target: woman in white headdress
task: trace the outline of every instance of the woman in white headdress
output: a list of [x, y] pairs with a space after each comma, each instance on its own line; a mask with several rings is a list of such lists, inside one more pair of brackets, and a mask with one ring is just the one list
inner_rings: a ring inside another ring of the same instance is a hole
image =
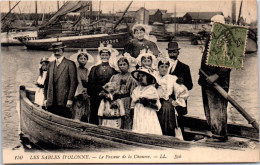
[[131, 58], [126, 57], [121, 55], [117, 57], [117, 64], [115, 68], [119, 73], [111, 77], [110, 82], [116, 83], [118, 88], [119, 88], [114, 96], [114, 99], [121, 99], [123, 103], [125, 111], [125, 116], [122, 122], [122, 127], [120, 128], [127, 129], [132, 129], [132, 119], [130, 116], [130, 97], [133, 91], [137, 85], [137, 81], [132, 77], [130, 71], [129, 71], [131, 64]]
[[139, 55], [141, 50], [146, 49], [148, 49], [157, 57], [160, 52], [155, 42], [151, 41], [149, 34], [151, 30], [151, 27], [143, 24], [135, 24], [132, 29], [134, 37], [126, 46], [124, 49], [123, 54], [128, 53], [133, 57], [137, 58]]
[[88, 76], [89, 72], [87, 68], [86, 69], [87, 62], [93, 62], [94, 60], [92, 56], [84, 49], [80, 49], [77, 53], [72, 55], [70, 58], [70, 60], [74, 61], [76, 63], [77, 69], [78, 83], [79, 81], [75, 95], [75, 102], [73, 105], [73, 113], [72, 111], [73, 117], [74, 119], [80, 121], [89, 122], [90, 114], [90, 100], [88, 94], [87, 96], [88, 80]]
[[102, 43], [98, 49], [98, 54], [101, 62], [98, 64], [93, 66], [90, 71], [88, 78], [88, 93], [90, 97], [91, 101], [91, 112], [90, 123], [95, 124], [99, 124], [98, 115], [97, 116], [99, 106], [101, 101], [101, 97], [99, 96], [100, 92], [104, 89], [102, 87], [108, 82], [113, 75], [117, 73], [115, 69], [111, 67], [110, 63], [109, 63], [111, 56], [113, 52], [110, 45], [104, 46]]

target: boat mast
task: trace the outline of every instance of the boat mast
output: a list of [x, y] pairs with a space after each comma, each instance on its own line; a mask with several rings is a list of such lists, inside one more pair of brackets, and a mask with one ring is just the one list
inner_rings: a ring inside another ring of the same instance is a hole
[[99, 8], [98, 17], [98, 21], [100, 19], [101, 9], [101, 0], [99, 2]]
[[177, 32], [177, 23], [176, 10], [176, 1], [175, 3], [174, 10], [175, 24], [175, 29], [174, 27], [175, 31], [175, 36]]
[[92, 8], [92, 1], [89, 1], [90, 6], [89, 10], [90, 8], [90, 22], [91, 24], [93, 18], [92, 15], [93, 17]]
[[240, 8], [237, 22], [238, 26], [240, 23], [240, 19], [242, 10], [243, 0], [241, 0]]
[[22, 0], [19, 1], [15, 4], [16, 5], [12, 7], [10, 11], [9, 9], [9, 12], [0, 20], [3, 21], [12, 11], [21, 1]]
[[232, 10], [231, 17], [231, 22], [232, 24], [236, 24], [236, 0], [232, 0], [232, 8], [231, 12]]
[[35, 14], [36, 18], [35, 22], [35, 26], [38, 26], [38, 13], [37, 4], [37, 0], [35, 0]]
[[60, 8], [59, 5], [59, 1], [57, 1], [57, 10], [61, 9]]
[[9, 0], [9, 12], [11, 9], [11, 1]]

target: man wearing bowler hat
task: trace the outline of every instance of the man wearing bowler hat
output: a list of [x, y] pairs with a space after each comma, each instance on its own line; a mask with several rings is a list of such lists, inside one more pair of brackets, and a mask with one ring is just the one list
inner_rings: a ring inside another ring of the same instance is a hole
[[[168, 49], [167, 47], [169, 57], [170, 59], [170, 64], [169, 73], [178, 77], [178, 78], [177, 82], [182, 84], [185, 85], [188, 90], [191, 90], [193, 86], [190, 70], [189, 66], [185, 64], [178, 60], [179, 52], [180, 49], [177, 42], [172, 41], [168, 43]], [[183, 115], [186, 115], [187, 113], [187, 100], [186, 103], [186, 107], [177, 106], [175, 108], [178, 114], [178, 122], [182, 132], [184, 131], [183, 122]], [[184, 136], [185, 139], [185, 134], [183, 134]], [[171, 97], [174, 98], [175, 96]]]
[[51, 62], [50, 62], [47, 73], [46, 79], [44, 85], [44, 89], [45, 105], [48, 111], [52, 112], [53, 113], [67, 118], [71, 118], [71, 108], [73, 103], [73, 99], [78, 84], [77, 77], [77, 73], [76, 66], [74, 62], [67, 59], [63, 56], [65, 46], [62, 42], [52, 43], [52, 48], [49, 50], [53, 50], [55, 58], [55, 60]]

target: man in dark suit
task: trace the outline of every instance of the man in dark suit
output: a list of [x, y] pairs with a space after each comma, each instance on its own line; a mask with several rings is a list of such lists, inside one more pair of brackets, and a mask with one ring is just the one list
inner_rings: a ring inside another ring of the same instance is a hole
[[[178, 60], [179, 52], [180, 49], [177, 42], [169, 42], [168, 45], [168, 49], [167, 47], [169, 58], [171, 59], [170, 61], [171, 65], [170, 63], [169, 73], [178, 77], [177, 83], [179, 83], [185, 85], [188, 90], [191, 90], [193, 86], [190, 70], [189, 66], [185, 64]], [[186, 107], [177, 106], [175, 108], [178, 114], [178, 123], [183, 133], [184, 129], [183, 124], [183, 115], [186, 115], [187, 113], [187, 100], [186, 103]], [[175, 96], [171, 97], [174, 98], [175, 98]], [[185, 136], [184, 137], [185, 139]]]
[[52, 49], [54, 53], [55, 59], [56, 57], [55, 61], [51, 62], [49, 65], [46, 78], [44, 85], [44, 89], [45, 105], [48, 110], [49, 111], [53, 113], [67, 118], [71, 118], [71, 110], [76, 89], [78, 84], [77, 77], [77, 72], [75, 63], [65, 58], [63, 54], [64, 52], [64, 47], [65, 47], [62, 42], [59, 42], [52, 44]]

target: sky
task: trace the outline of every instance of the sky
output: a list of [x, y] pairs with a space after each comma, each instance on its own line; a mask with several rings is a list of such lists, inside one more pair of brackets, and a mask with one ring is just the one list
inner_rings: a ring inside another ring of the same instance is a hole
[[[176, 12], [199, 12], [222, 11], [226, 17], [231, 15], [231, 0], [210, 1], [202, 0], [184, 0], [178, 1], [168, 0], [162, 1], [156, 0], [158, 1], [152, 0], [154, 1], [148, 0], [134, 0], [129, 10], [136, 10], [141, 7], [145, 7], [147, 9], [160, 9], [167, 10], [167, 12], [174, 12], [174, 8], [176, 4]], [[131, 1], [122, 0], [106, 1], [102, 0], [100, 5], [100, 1], [96, 0], [92, 2], [93, 6], [93, 10], [99, 10], [99, 3], [103, 12], [104, 13], [122, 11], [124, 11], [130, 2]], [[257, 20], [257, 1], [251, 0], [244, 0], [242, 8], [242, 16], [247, 19], [251, 21]], [[57, 11], [57, 1], [41, 1], [37, 0], [38, 6], [38, 13], [46, 13], [53, 12]], [[15, 8], [14, 12], [21, 12], [30, 13], [35, 12], [35, 1], [28, 1], [22, 0], [19, 5]], [[9, 1], [1, 1], [1, 12], [9, 12]], [[239, 9], [241, 0], [236, 0], [236, 11], [238, 16]], [[64, 0], [60, 0], [58, 5], [62, 6], [65, 2]], [[11, 1], [12, 8], [18, 1]]]

